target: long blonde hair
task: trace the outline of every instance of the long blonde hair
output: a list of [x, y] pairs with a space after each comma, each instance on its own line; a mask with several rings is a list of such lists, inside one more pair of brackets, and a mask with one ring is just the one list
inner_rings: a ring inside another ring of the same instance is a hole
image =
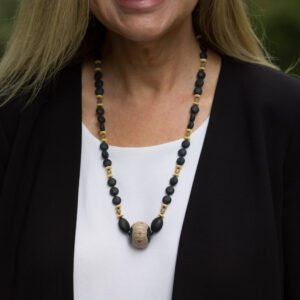
[[[0, 62], [0, 98], [4, 99], [1, 106], [19, 94], [26, 93], [31, 95], [27, 103], [33, 100], [44, 84], [51, 79], [72, 59], [78, 55], [84, 55], [90, 51], [93, 43], [93, 34], [100, 33], [95, 28], [95, 19], [90, 12], [89, 0], [57, 0], [53, 1], [23, 0], [19, 5], [12, 34], [7, 44], [6, 50]], [[268, 54], [252, 28], [247, 12], [247, 6], [243, 0], [199, 0], [193, 14], [193, 23], [196, 33], [201, 34], [208, 46], [219, 53], [231, 56], [244, 61], [277, 68], [272, 62]]]

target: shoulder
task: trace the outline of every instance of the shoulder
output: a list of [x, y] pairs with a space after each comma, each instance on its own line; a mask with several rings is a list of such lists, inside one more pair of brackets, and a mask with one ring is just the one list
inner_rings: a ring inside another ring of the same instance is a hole
[[226, 55], [223, 60], [227, 67], [229, 75], [237, 86], [235, 87], [240, 90], [240, 95], [244, 96], [241, 102], [250, 108], [254, 109], [255, 106], [265, 116], [272, 116], [274, 120], [285, 121], [293, 126], [297, 119], [300, 119], [300, 78], [295, 75], [287, 74], [282, 71], [274, 69], [270, 67], [264, 66], [235, 59]]

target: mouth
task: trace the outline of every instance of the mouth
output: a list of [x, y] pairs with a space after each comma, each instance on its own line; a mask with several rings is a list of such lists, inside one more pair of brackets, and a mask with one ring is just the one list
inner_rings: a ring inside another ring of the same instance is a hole
[[156, 8], [163, 0], [116, 0], [117, 5], [121, 8], [126, 10], [130, 12], [130, 11], [135, 12], [145, 12], [150, 11]]

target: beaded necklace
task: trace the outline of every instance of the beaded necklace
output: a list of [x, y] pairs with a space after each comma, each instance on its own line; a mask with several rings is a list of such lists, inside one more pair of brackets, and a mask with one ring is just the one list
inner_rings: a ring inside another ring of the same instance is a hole
[[147, 247], [153, 234], [157, 233], [162, 229], [164, 216], [168, 206], [171, 202], [171, 196], [175, 191], [174, 187], [178, 182], [179, 175], [185, 161], [187, 150], [190, 145], [190, 137], [196, 116], [200, 110], [199, 105], [204, 79], [206, 75], [205, 70], [207, 62], [207, 48], [199, 37], [197, 37], [201, 51], [200, 54], [200, 65], [197, 74], [193, 93], [194, 97], [192, 105], [190, 109], [190, 116], [183, 140], [181, 144], [182, 148], [178, 150], [178, 157], [176, 161], [175, 170], [172, 177], [170, 178], [169, 183], [165, 190], [165, 194], [162, 199], [162, 202], [158, 216], [151, 221], [151, 226], [142, 221], [137, 221], [131, 227], [127, 220], [124, 217], [121, 211], [121, 197], [119, 196], [119, 190], [116, 186], [117, 181], [112, 174], [112, 162], [109, 158], [109, 154], [108, 152], [109, 146], [106, 135], [103, 99], [104, 92], [102, 76], [102, 70], [101, 65], [102, 61], [102, 57], [94, 59], [95, 69], [94, 79], [95, 81], [95, 93], [97, 101], [96, 110], [97, 119], [99, 124], [100, 148], [102, 158], [107, 177], [107, 183], [112, 197], [112, 202], [115, 207], [115, 212], [117, 217], [120, 230], [128, 236], [132, 245], [138, 249], [143, 249]]

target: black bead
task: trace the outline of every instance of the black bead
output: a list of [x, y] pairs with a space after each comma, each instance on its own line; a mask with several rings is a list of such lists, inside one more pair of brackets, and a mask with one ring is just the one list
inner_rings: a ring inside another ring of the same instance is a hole
[[102, 115], [98, 115], [97, 118], [99, 123], [104, 123], [105, 121], [105, 117]]
[[200, 79], [198, 78], [195, 83], [196, 88], [197, 87], [201, 87], [200, 88], [203, 86], [204, 82], [204, 81], [201, 77]]
[[96, 71], [95, 74], [94, 79], [96, 80], [100, 80], [102, 77], [102, 72], [100, 71]]
[[200, 87], [195, 87], [194, 92], [195, 96], [196, 94], [201, 95], [202, 93], [202, 88]]
[[108, 182], [108, 185], [112, 187], [116, 185], [116, 179], [112, 177], [109, 178], [107, 184]]
[[109, 155], [108, 151], [104, 150], [102, 152], [102, 156], [105, 160], [106, 159], [110, 156]]
[[121, 203], [121, 198], [118, 196], [114, 196], [112, 200], [112, 203], [115, 205], [117, 205]]
[[190, 111], [192, 112], [190, 113], [195, 113], [196, 115], [199, 111], [200, 110], [198, 105], [197, 104], [193, 104]]
[[194, 126], [194, 122], [190, 121], [189, 122], [187, 128], [190, 129], [192, 129]]
[[96, 88], [100, 88], [103, 87], [103, 81], [101, 80], [96, 80], [95, 82], [95, 86]]
[[105, 122], [100, 122], [100, 130], [103, 131], [105, 130]]
[[110, 193], [113, 197], [114, 196], [118, 195], [119, 191], [120, 190], [116, 187], [114, 186], [110, 188]]
[[130, 227], [129, 223], [125, 218], [121, 217], [120, 219], [119, 217], [119, 221], [118, 223], [119, 227], [124, 233], [128, 233], [130, 231]]
[[208, 57], [206, 52], [201, 52], [200, 54], [200, 58], [203, 59], [207, 59], [207, 57]]
[[152, 222], [151, 224], [151, 228], [152, 232], [156, 233], [156, 232], [160, 231], [163, 225], [163, 221], [162, 217], [158, 216], [160, 217], [155, 218]]
[[177, 176], [173, 176], [170, 180], [170, 184], [173, 186], [177, 184], [178, 182], [178, 177]]
[[111, 166], [112, 165], [112, 161], [109, 159], [104, 159], [103, 161], [103, 165], [104, 167]]
[[183, 165], [185, 161], [186, 160], [182, 157], [177, 158], [177, 161], [176, 161], [178, 165]]
[[174, 192], [174, 187], [172, 186], [168, 186], [166, 189], [167, 196], [168, 195], [172, 195]]
[[172, 200], [170, 196], [169, 195], [165, 195], [162, 200], [163, 203], [166, 204], [170, 204]]
[[183, 148], [188, 148], [190, 145], [190, 141], [188, 139], [184, 139], [181, 145], [182, 145]]
[[203, 71], [205, 70], [199, 70], [197, 74], [197, 78], [200, 79], [204, 79], [206, 76], [205, 72]]
[[103, 115], [105, 111], [104, 112], [104, 108], [99, 106], [99, 107], [96, 108], [96, 113], [99, 115]]
[[193, 122], [195, 121], [196, 115], [195, 113], [190, 113], [190, 119], [189, 120]]
[[109, 147], [109, 145], [104, 141], [102, 141], [100, 145], [100, 150], [104, 151], [108, 149]]
[[104, 89], [101, 87], [97, 87], [95, 90], [95, 94], [98, 95], [103, 95], [104, 93]]
[[181, 157], [185, 156], [187, 153], [186, 149], [185, 148], [181, 148], [178, 152], [178, 155]]

